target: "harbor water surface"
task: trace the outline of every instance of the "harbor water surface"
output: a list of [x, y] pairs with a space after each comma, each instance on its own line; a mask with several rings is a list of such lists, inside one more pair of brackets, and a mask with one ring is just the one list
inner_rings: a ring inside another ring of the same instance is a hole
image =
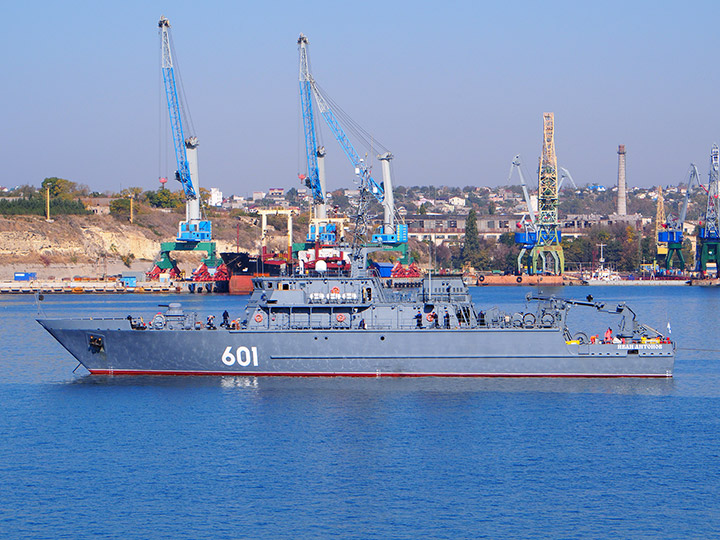
[[[668, 323], [679, 346], [673, 379], [410, 379], [182, 377], [93, 377], [77, 367], [71, 356], [35, 322], [39, 308], [46, 316], [153, 316], [159, 304], [177, 301], [204, 316], [229, 310], [232, 318], [239, 316], [247, 298], [226, 296], [50, 295], [38, 304], [33, 296], [0, 296], [0, 358], [0, 537], [5, 538], [669, 538], [720, 538], [720, 315], [720, 289], [685, 287], [569, 287], [544, 291], [580, 299], [589, 294], [610, 304], [627, 299], [642, 321], [666, 332]], [[523, 307], [527, 287], [473, 288], [478, 307]], [[589, 317], [598, 335], [606, 329]]]

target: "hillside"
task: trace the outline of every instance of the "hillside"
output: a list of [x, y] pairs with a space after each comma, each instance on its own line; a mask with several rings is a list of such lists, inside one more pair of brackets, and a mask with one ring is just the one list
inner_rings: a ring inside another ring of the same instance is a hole
[[[184, 215], [143, 208], [136, 217], [135, 223], [108, 215], [58, 216], [51, 223], [38, 216], [24, 216], [0, 217], [0, 265], [21, 270], [39, 267], [49, 268], [97, 265], [101, 260], [103, 265], [115, 268], [132, 266], [149, 269], [159, 253], [160, 242], [173, 240], [177, 232], [177, 225]], [[244, 216], [239, 218], [213, 217], [213, 233], [219, 251], [235, 251], [238, 241], [240, 250], [258, 252], [260, 244], [260, 229], [258, 220]], [[270, 219], [267, 245], [272, 249], [286, 249], [285, 223]], [[186, 253], [177, 255], [182, 267], [194, 268], [203, 254]], [[295, 240], [304, 235], [299, 226], [295, 226]]]

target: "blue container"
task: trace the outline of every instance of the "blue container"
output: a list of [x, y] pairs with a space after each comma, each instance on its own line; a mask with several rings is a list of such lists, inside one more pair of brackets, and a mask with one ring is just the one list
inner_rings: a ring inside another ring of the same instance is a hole
[[28, 281], [35, 280], [36, 278], [36, 273], [34, 272], [15, 272], [14, 275], [14, 280], [17, 281]]
[[392, 268], [394, 267], [394, 263], [377, 262], [373, 262], [373, 266], [377, 271], [380, 277], [388, 278], [392, 276]]
[[124, 286], [129, 287], [135, 287], [137, 284], [137, 278], [134, 276], [122, 276], [120, 280], [123, 284]]

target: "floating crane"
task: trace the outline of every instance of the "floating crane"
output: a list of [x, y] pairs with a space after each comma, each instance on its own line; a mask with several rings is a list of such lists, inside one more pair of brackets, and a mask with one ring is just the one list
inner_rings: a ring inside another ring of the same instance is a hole
[[[677, 255], [682, 270], [685, 270], [685, 260], [682, 253], [683, 241], [683, 228], [686, 217], [689, 200], [694, 182], [700, 186], [698, 168], [692, 163], [689, 170], [689, 179], [684, 199], [682, 205], [678, 214], [670, 214], [662, 225], [662, 230], [658, 231], [657, 242], [666, 248], [662, 251], [666, 251], [665, 264], [666, 269], [671, 269], [674, 256]], [[664, 212], [664, 204], [661, 191], [658, 196], [658, 213], [661, 205]]]
[[[383, 178], [383, 182], [378, 182], [372, 177], [371, 168], [357, 152], [341, 125], [339, 118], [342, 115], [347, 123], [352, 121], [334, 106], [329, 98], [320, 90], [313, 77], [309, 65], [308, 40], [302, 33], [298, 39], [300, 66], [299, 81], [307, 161], [307, 175], [299, 175], [312, 192], [315, 205], [315, 217], [319, 222], [326, 218], [326, 199], [324, 167], [325, 147], [318, 146], [313, 105], [313, 97], [321, 115], [353, 166], [361, 189], [361, 199], [367, 193], [372, 194], [382, 206], [384, 211], [382, 228], [372, 236], [372, 242], [393, 248], [399, 248], [405, 258], [407, 253], [407, 224], [397, 222], [393, 196], [390, 163], [393, 157], [391, 153], [387, 151], [377, 156], [381, 163]], [[367, 223], [367, 217], [363, 215], [356, 219], [356, 235], [364, 234]], [[308, 240], [314, 240], [322, 233], [319, 225], [318, 229], [311, 229]], [[356, 134], [367, 134], [358, 125], [352, 125]], [[332, 239], [329, 234], [325, 240]]]
[[[184, 99], [181, 101], [176, 82], [175, 68], [173, 64], [173, 50], [169, 20], [163, 16], [158, 23], [161, 40], [162, 63], [161, 67], [169, 114], [177, 167], [175, 178], [181, 183], [186, 199], [186, 220], [179, 223], [178, 233], [175, 242], [162, 242], [160, 260], [156, 262], [148, 277], [156, 279], [161, 272], [169, 272], [172, 277], [179, 277], [180, 273], [175, 262], [170, 256], [171, 251], [204, 251], [207, 255], [202, 264], [194, 274], [194, 281], [214, 281], [228, 278], [221, 260], [217, 257], [215, 244], [212, 240], [212, 223], [201, 218], [198, 177], [198, 160], [197, 156], [198, 140], [195, 135], [185, 133], [183, 121], [185, 113], [188, 109]], [[190, 126], [186, 120], [185, 125]]]
[[706, 190], [707, 194], [706, 210], [699, 227], [698, 242], [696, 254], [697, 268], [704, 277], [707, 272], [708, 263], [715, 263], [716, 276], [720, 270], [720, 213], [718, 209], [718, 197], [720, 193], [720, 168], [719, 157], [720, 151], [717, 144], [713, 144], [711, 151], [708, 186]]

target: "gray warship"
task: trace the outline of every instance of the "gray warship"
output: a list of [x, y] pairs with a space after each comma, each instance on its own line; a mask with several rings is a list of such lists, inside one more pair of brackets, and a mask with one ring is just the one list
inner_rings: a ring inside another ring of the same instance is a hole
[[[350, 275], [295, 275], [255, 278], [254, 290], [241, 315], [217, 325], [211, 316], [205, 321], [197, 313], [184, 311], [180, 303], [171, 303], [147, 322], [130, 315], [124, 318], [38, 319], [39, 323], [93, 375], [349, 376], [558, 377], [672, 377], [676, 344], [657, 331], [637, 321], [635, 313], [624, 302], [609, 308], [593, 299], [577, 300], [531, 293], [527, 297], [529, 310], [506, 313], [497, 308], [479, 310], [472, 302], [469, 290], [460, 277], [429, 276], [410, 282], [399, 283], [381, 279], [366, 268], [365, 253]], [[588, 332], [567, 327], [570, 309], [590, 309], [615, 318], [613, 337], [588, 336]]]

